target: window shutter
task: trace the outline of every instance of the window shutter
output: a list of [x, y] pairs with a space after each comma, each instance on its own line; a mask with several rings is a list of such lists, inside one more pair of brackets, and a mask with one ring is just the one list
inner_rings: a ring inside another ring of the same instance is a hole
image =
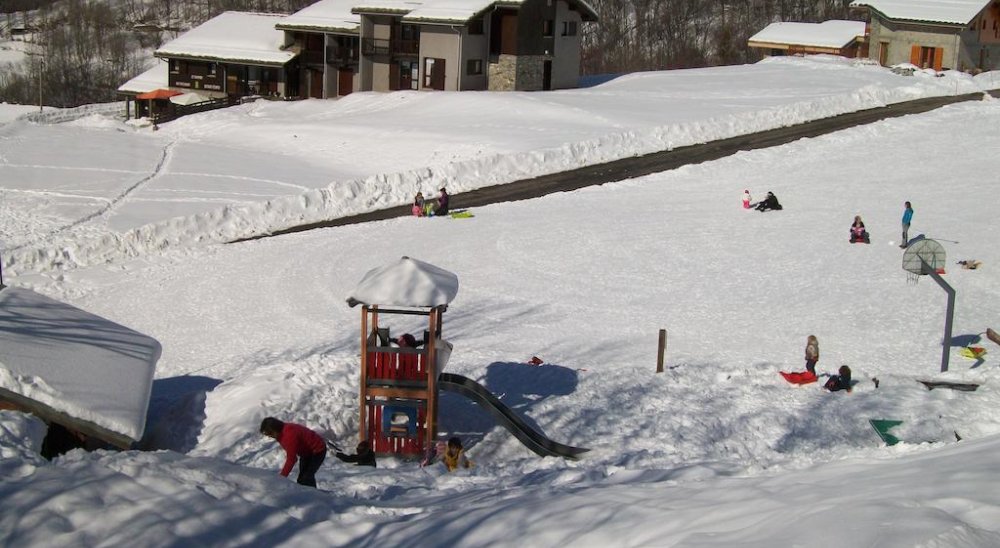
[[911, 48], [911, 52], [910, 63], [917, 66], [920, 66], [920, 45], [913, 45]]
[[934, 57], [934, 68], [936, 71], [940, 71], [942, 67], [943, 55], [943, 48], [935, 48]]

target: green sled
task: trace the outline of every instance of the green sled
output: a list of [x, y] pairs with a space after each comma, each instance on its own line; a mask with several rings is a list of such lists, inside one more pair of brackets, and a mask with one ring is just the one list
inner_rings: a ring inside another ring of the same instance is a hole
[[888, 432], [890, 429], [903, 423], [903, 421], [897, 420], [875, 419], [870, 419], [869, 422], [881, 439], [885, 442], [887, 446], [891, 446], [901, 442], [898, 438]]

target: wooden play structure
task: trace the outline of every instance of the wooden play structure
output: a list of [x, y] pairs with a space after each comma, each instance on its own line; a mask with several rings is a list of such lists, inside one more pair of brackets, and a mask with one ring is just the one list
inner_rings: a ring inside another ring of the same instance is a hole
[[[369, 440], [376, 454], [409, 457], [423, 456], [438, 440], [438, 395], [442, 390], [457, 393], [474, 401], [538, 456], [557, 456], [574, 459], [589, 450], [554, 442], [532, 427], [483, 386], [462, 375], [442, 372], [454, 347], [442, 337], [443, 313], [458, 293], [458, 279], [456, 275], [433, 265], [404, 256], [399, 261], [368, 271], [346, 303], [351, 307], [361, 304], [360, 391], [359, 440]], [[417, 340], [403, 332], [392, 338], [386, 317], [394, 316], [399, 320], [415, 316], [424, 317], [426, 322], [422, 340]]]
[[[446, 306], [402, 308], [382, 308], [378, 305], [366, 305], [362, 307], [361, 326], [361, 351], [359, 439], [368, 439], [377, 455], [421, 456], [435, 442], [437, 434], [437, 376], [451, 351], [441, 338], [442, 318]], [[379, 324], [381, 318], [394, 315], [417, 315], [427, 317], [427, 326], [422, 343], [415, 347], [401, 346], [391, 342], [390, 329]]]

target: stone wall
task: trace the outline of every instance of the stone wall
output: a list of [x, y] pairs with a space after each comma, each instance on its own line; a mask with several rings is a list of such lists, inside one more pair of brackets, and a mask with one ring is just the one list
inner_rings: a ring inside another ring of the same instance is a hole
[[498, 61], [494, 63], [488, 63], [489, 91], [538, 91], [543, 89], [543, 73], [545, 56], [530, 56], [500, 55]]

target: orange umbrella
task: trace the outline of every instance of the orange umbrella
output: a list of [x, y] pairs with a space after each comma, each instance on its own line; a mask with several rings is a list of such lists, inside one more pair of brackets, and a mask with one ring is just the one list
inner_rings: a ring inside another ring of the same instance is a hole
[[152, 100], [163, 99], [169, 99], [170, 97], [183, 94], [181, 93], [183, 92], [166, 89], [158, 89], [148, 92], [139, 94], [134, 97], [137, 99], [148, 99]]

